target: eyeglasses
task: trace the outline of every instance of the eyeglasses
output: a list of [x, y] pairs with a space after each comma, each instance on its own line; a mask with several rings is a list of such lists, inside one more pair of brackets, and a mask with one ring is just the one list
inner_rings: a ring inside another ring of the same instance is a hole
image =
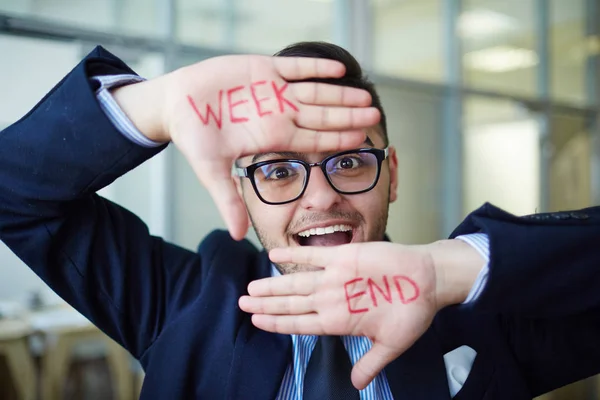
[[388, 157], [389, 149], [363, 148], [341, 152], [331, 155], [317, 163], [308, 163], [302, 160], [288, 159], [278, 159], [259, 162], [243, 168], [239, 167], [234, 168], [235, 175], [249, 178], [258, 197], [266, 204], [275, 205], [293, 202], [302, 196], [306, 189], [312, 167], [320, 167], [328, 182], [335, 191], [341, 194], [357, 194], [369, 191], [377, 184], [380, 175], [381, 163]]

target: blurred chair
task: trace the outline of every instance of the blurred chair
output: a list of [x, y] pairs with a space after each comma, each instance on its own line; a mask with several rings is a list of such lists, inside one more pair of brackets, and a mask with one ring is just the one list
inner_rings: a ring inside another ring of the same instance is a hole
[[9, 319], [0, 320], [0, 355], [3, 356], [6, 362], [10, 380], [16, 392], [18, 399], [29, 400], [35, 400], [37, 395], [37, 382], [35, 365], [29, 349], [29, 338], [32, 332], [30, 326], [24, 321]]
[[134, 375], [132, 368], [132, 359], [128, 352], [102, 332], [74, 310], [70, 309], [61, 309], [38, 312], [31, 316], [31, 323], [35, 330], [41, 333], [43, 349], [38, 350], [41, 357], [41, 384], [42, 400], [63, 400], [71, 366], [78, 361], [78, 357], [87, 349], [100, 356], [105, 361], [108, 368], [112, 390], [112, 398], [116, 400], [129, 400], [135, 398]]
[[592, 377], [588, 378], [563, 387], [542, 396], [537, 397], [533, 400], [580, 400], [597, 399], [599, 398], [597, 389], [600, 381], [596, 375]]

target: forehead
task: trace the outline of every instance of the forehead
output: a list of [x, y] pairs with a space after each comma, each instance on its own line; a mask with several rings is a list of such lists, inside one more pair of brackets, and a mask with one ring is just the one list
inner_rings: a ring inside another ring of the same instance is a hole
[[[371, 147], [382, 148], [385, 143], [380, 128], [374, 128], [367, 130], [367, 138], [364, 143], [366, 146]], [[238, 159], [238, 166], [247, 166], [253, 163], [259, 155], [254, 154], [242, 157], [243, 158]], [[326, 154], [330, 154], [334, 152], [328, 153], [306, 153], [307, 158], [311, 156], [311, 155], [324, 157]]]

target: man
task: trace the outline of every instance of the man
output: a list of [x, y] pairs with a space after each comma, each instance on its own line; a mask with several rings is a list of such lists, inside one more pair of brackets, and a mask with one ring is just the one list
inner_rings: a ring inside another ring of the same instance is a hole
[[[594, 259], [575, 256], [572, 271], [550, 268], [549, 281], [536, 257], [532, 267], [508, 251], [513, 236], [538, 249], [540, 243], [528, 237], [530, 230], [542, 239], [552, 238], [537, 229], [521, 229], [522, 220], [488, 206], [471, 216], [456, 233], [476, 235], [417, 247], [383, 243], [388, 203], [396, 198], [396, 153], [387, 143], [384, 119], [374, 91], [360, 79], [360, 68], [346, 52], [332, 45], [300, 44], [285, 50], [283, 55], [322, 58], [231, 56], [212, 59], [147, 82], [124, 85], [138, 80], [122, 62], [100, 48], [91, 53], [26, 116], [0, 134], [0, 234], [3, 241], [66, 300], [138, 358], [147, 373], [141, 397], [162, 399], [185, 398], [360, 398], [350, 384], [350, 357], [355, 365], [351, 378], [363, 398], [528, 398], [598, 372], [596, 272], [589, 265]], [[216, 201], [231, 233], [216, 232], [202, 240], [197, 255], [150, 236], [142, 220], [94, 193], [161, 150], [171, 141], [181, 150]], [[242, 239], [250, 219], [272, 260]], [[475, 248], [486, 239], [489, 234], [492, 255], [487, 282], [485, 260]], [[590, 223], [576, 236], [587, 250], [599, 224]], [[584, 296], [553, 299], [580, 291]], [[318, 339], [290, 333], [327, 335]], [[344, 68], [323, 58], [343, 60]], [[235, 160], [236, 180], [229, 176]], [[315, 246], [337, 244], [329, 250]]]

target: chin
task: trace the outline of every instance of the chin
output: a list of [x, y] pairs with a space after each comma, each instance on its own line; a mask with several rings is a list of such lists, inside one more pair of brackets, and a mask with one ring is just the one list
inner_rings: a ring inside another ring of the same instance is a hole
[[322, 270], [323, 268], [308, 265], [290, 264], [277, 264], [276, 266], [281, 273], [284, 274], [289, 274], [301, 272], [308, 272]]

